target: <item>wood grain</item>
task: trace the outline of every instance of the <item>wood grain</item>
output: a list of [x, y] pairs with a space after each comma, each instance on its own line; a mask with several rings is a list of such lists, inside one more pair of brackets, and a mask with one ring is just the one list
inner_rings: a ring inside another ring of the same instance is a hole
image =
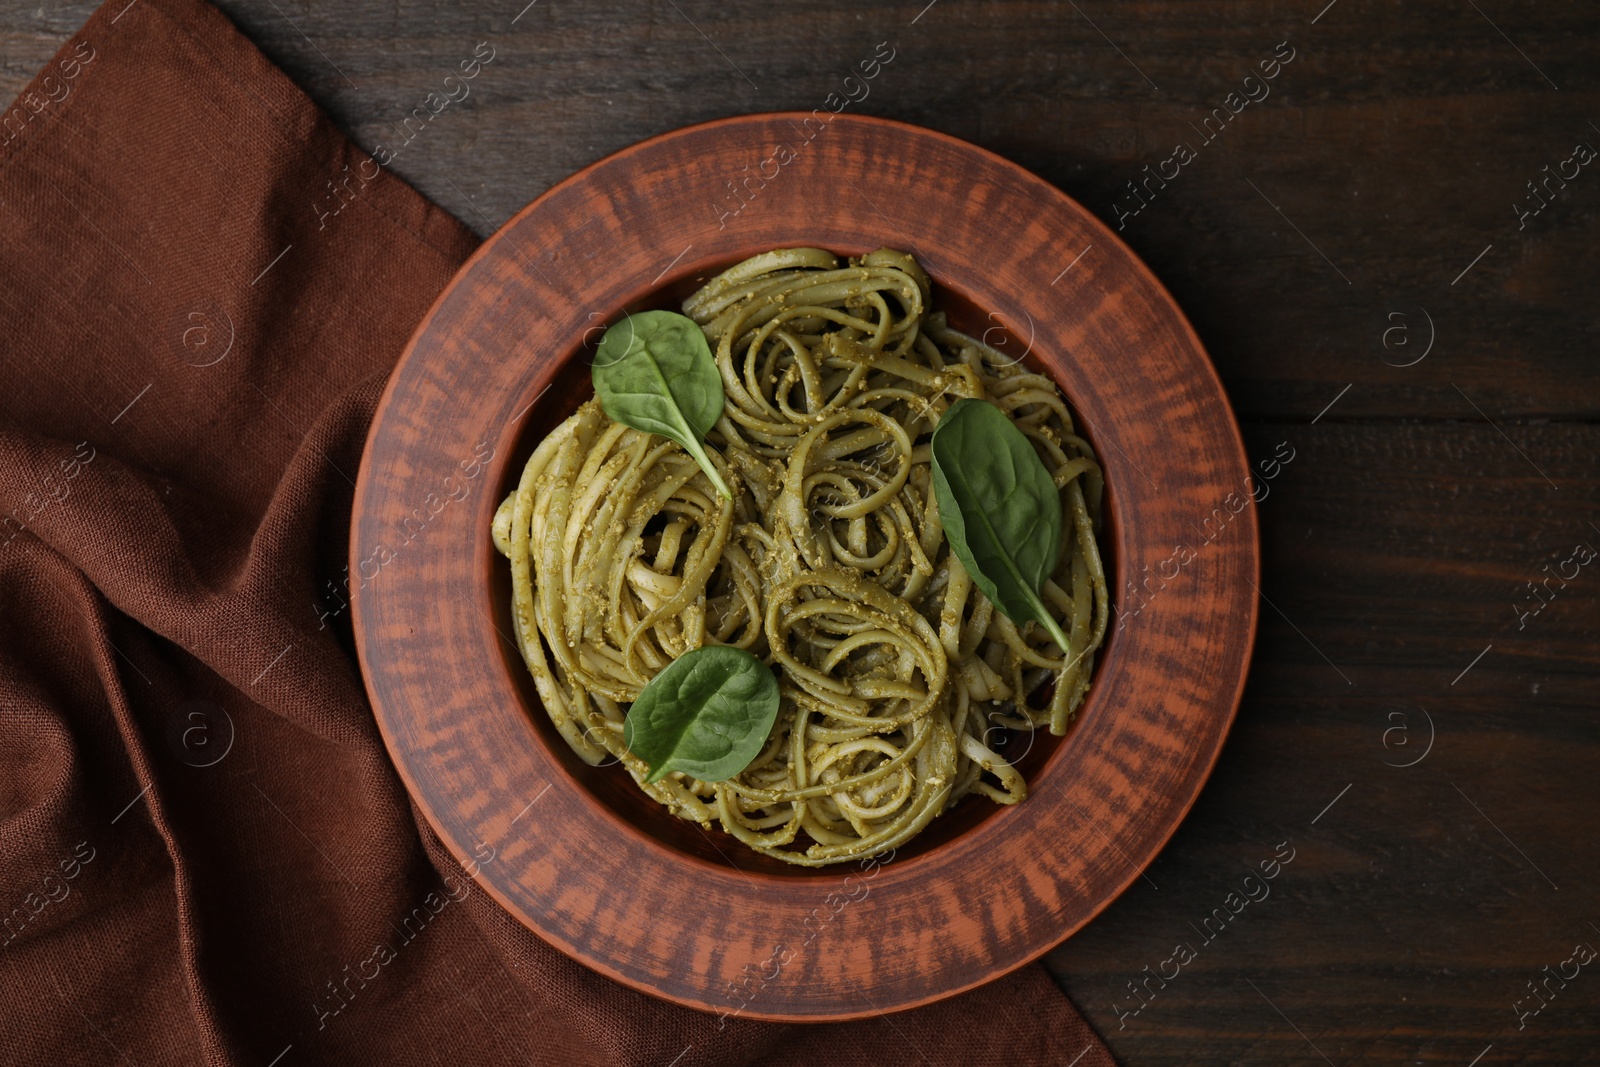
[[[391, 379], [364, 453], [351, 527], [355, 634], [375, 712], [398, 769], [441, 838], [466, 863], [483, 841], [499, 852], [479, 881], [530, 928], [583, 962], [637, 988], [712, 1011], [791, 1021], [853, 1018], [930, 1002], [991, 979], [1042, 954], [1105, 907], [1161, 848], [1204, 782], [1236, 707], [1256, 626], [1257, 543], [1243, 447], [1210, 364], [1172, 302], [1131, 254], [1069, 199], [1011, 164], [957, 140], [880, 119], [795, 114], [723, 120], [655, 139], [597, 164], [535, 202], [485, 245], [435, 304]], [[548, 427], [585, 395], [583, 333], [629, 309], [659, 305], [747, 255], [802, 242], [854, 255], [880, 247], [914, 248], [963, 324], [1048, 370], [1061, 384], [1105, 468], [1114, 586], [1140, 584], [1150, 598], [1114, 627], [1075, 728], [1029, 763], [1029, 799], [1011, 809], [967, 803], [876, 869], [795, 870], [676, 819], [643, 797], [620, 768], [583, 768], [545, 717], [509, 640], [508, 575], [488, 537], [490, 517]], [[1130, 575], [1126, 561], [1154, 559], [1202, 523], [1212, 537], [1161, 589]], [[1033, 283], [1072, 270], [1070, 288]], [[460, 457], [488, 454], [476, 476]], [[461, 492], [455, 505], [416, 503]], [[725, 189], [737, 176], [745, 201]]]
[[[1325, 1063], [1243, 979], [1248, 977], [1336, 1062], [1466, 1064], [1492, 1044], [1478, 1064], [1595, 1062], [1600, 983], [1578, 982], [1520, 1032], [1509, 1005], [1557, 947], [1580, 934], [1600, 873], [1592, 836], [1569, 812], [1591, 810], [1597, 585], [1577, 586], [1449, 685], [1511, 615], [1511, 599], [1565, 541], [1585, 509], [1596, 523], [1597, 277], [1600, 180], [1588, 170], [1522, 231], [1510, 205], [1600, 117], [1600, 11], [1578, 2], [1381, 5], [1368, 0], [1183, 4], [1160, 0], [863, 5], [832, 2], [776, 11], [765, 3], [559, 3], [497, 5], [393, 0], [223, 1], [220, 6], [367, 148], [482, 38], [503, 48], [464, 105], [446, 111], [392, 168], [484, 235], [571, 172], [645, 136], [737, 111], [818, 107], [852, 64], [886, 38], [902, 50], [856, 110], [920, 123], [973, 140], [1041, 174], [1114, 226], [1114, 198], [1283, 39], [1299, 50], [1265, 102], [1253, 104], [1120, 234], [1176, 296], [1216, 363], [1259, 461], [1286, 438], [1302, 449], [1262, 506], [1266, 595], [1358, 683], [1347, 687], [1286, 620], [1266, 605], [1253, 679], [1216, 776], [1155, 867], [1113, 906], [1049, 959], [1124, 1064]], [[1119, 1030], [1111, 999], [1229, 890], [1231, 871], [1305, 825], [1348, 782], [1354, 787], [1313, 829], [1335, 845], [1307, 844], [1270, 899], [1247, 912], [1155, 1005]], [[97, 6], [93, 0], [0, 0], [0, 90], [16, 92]], [[1386, 713], [1415, 703], [1442, 715], [1440, 749], [1410, 773], [1381, 766]], [[1452, 745], [1491, 789], [1453, 778], [1562, 888], [1556, 893], [1447, 784], [1420, 779]], [[1418, 345], [1424, 308], [1438, 327], [1430, 356], [1403, 368], [1422, 349], [1384, 347], [1397, 311]], [[1563, 487], [1554, 491], [1507, 445], [1507, 436]], [[758, 84], [743, 82], [695, 26]], [[1349, 277], [1347, 286], [1300, 234], [1305, 234]]]
[[[1394, 9], [1365, 0], [1341, 0], [1312, 24], [1327, 2], [1237, 4], [982, 2], [919, 2], [872, 7], [832, 0], [776, 15], [763, 3], [452, 3], [388, 0], [263, 4], [225, 0], [219, 5], [369, 150], [484, 39], [498, 50], [464, 102], [447, 108], [393, 163], [394, 170], [485, 236], [538, 194], [581, 167], [647, 136], [730, 113], [817, 108], [879, 41], [890, 41], [898, 54], [852, 111], [907, 120], [971, 140], [1036, 171], [1115, 227], [1118, 199], [1187, 137], [1198, 157], [1120, 232], [1187, 309], [1243, 417], [1309, 419], [1348, 383], [1339, 416], [1472, 418], [1450, 382], [1466, 387], [1496, 418], [1600, 414], [1600, 367], [1591, 357], [1600, 311], [1592, 296], [1600, 254], [1593, 239], [1600, 212], [1600, 175], [1586, 168], [1522, 229], [1511, 206], [1581, 139], [1600, 149], [1600, 71], [1593, 61], [1600, 11], [1579, 3], [1486, 6], [1439, 0]], [[79, 0], [48, 6], [0, 0], [5, 66], [0, 88], [15, 91], [96, 5]], [[1249, 104], [1209, 145], [1192, 130], [1282, 41], [1296, 50], [1262, 102]], [[1421, 331], [1420, 307], [1435, 320], [1439, 355], [1407, 375], [1385, 364], [1415, 355], [1383, 345], [1395, 311]]]
[[[1050, 966], [1124, 1063], [1322, 1063], [1310, 1041], [1336, 1064], [1467, 1063], [1491, 1045], [1481, 1064], [1592, 1062], [1600, 1037], [1600, 985], [1581, 975], [1521, 1028], [1512, 1003], [1538, 1007], [1527, 986], [1585, 942], [1600, 947], [1593, 813], [1600, 802], [1594, 711], [1600, 700], [1600, 573], [1593, 562], [1526, 620], [1514, 612], [1547, 562], [1557, 568], [1580, 540], [1600, 549], [1595, 487], [1600, 477], [1600, 427], [1567, 425], [1510, 428], [1511, 442], [1485, 424], [1376, 425], [1254, 425], [1245, 433], [1252, 455], [1269, 455], [1285, 439], [1299, 451], [1261, 505], [1266, 605], [1251, 681], [1234, 733], [1204, 795], [1160, 858], [1114, 907], [1050, 957]], [[1192, 929], [1237, 886], [1244, 871], [1286, 839], [1299, 851], [1266, 900], [1251, 904], [1208, 946]], [[1134, 1017], [1120, 1014], [1140, 1005], [1126, 987], [1165, 960], [1179, 941], [1193, 942], [1200, 956]], [[1430, 715], [1435, 741], [1424, 757]]]

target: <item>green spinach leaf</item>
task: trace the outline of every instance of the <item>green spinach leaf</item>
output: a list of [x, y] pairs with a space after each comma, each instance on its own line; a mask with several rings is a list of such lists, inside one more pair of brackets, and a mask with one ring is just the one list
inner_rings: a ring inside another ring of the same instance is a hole
[[628, 316], [608, 329], [600, 341], [591, 376], [603, 409], [610, 418], [638, 430], [667, 437], [685, 447], [722, 497], [731, 499], [732, 493], [710, 460], [701, 442], [723, 413], [724, 395], [721, 377], [701, 328], [687, 317], [670, 311], [648, 311]]
[[1063, 509], [1059, 490], [1029, 440], [1004, 412], [988, 402], [964, 397], [951, 406], [936, 425], [931, 442], [933, 479], [939, 512], [952, 550], [990, 601], [1015, 622], [1038, 621], [1065, 654], [1069, 642], [1041, 600], [1040, 589], [1058, 563], [1063, 527]]
[[704, 782], [724, 781], [745, 769], [764, 747], [779, 709], [779, 687], [771, 670], [752, 653], [728, 646], [705, 646], [678, 657], [646, 685], [626, 715], [623, 740], [628, 749], [651, 767], [646, 782], [652, 784], [673, 771], [682, 771]]

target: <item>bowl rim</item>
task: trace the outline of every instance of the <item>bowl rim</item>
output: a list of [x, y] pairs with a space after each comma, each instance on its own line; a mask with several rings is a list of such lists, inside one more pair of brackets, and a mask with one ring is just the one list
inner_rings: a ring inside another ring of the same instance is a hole
[[[1249, 598], [1232, 692], [1214, 695], [1209, 704], [1218, 712], [1213, 743], [1190, 760], [1186, 795], [1173, 795], [1176, 805], [1140, 864], [1129, 860], [1126, 874], [1073, 922], [1064, 924], [1030, 951], [992, 967], [982, 975], [883, 1007], [869, 1002], [858, 1007], [801, 1013], [757, 1007], [730, 1013], [767, 1021], [844, 1021], [912, 1009], [968, 991], [1038, 959], [1087, 925], [1139, 878], [1185, 820], [1214, 769], [1237, 715], [1252, 658], [1260, 615], [1259, 599]], [[591, 182], [596, 175], [681, 138], [761, 123], [802, 122], [815, 113], [790, 111], [731, 115], [659, 133], [594, 161], [545, 191], [507, 220], [475, 250], [436, 297], [408, 341], [387, 380], [366, 435], [351, 509], [349, 553], [353, 571], [363, 543], [359, 535], [372, 496], [375, 447], [386, 430], [385, 417], [403, 386], [405, 370], [446, 304], [482, 263], [503, 252], [505, 236], [558, 197]], [[1197, 356], [1207, 402], [1219, 404], [1235, 458], [1244, 462], [1234, 473], [1250, 474], [1248, 455], [1230, 401], [1206, 349], [1176, 301], [1138, 256], [1103, 222], [1060, 189], [1000, 155], [949, 134], [893, 119], [837, 112], [828, 122], [830, 130], [841, 124], [867, 132], [884, 131], [929, 140], [959, 154], [979, 156], [1051, 200], [1050, 208], [1070, 215], [1093, 235], [1093, 245], [1109, 245], [1122, 265], [1173, 315], [1184, 345]], [[470, 869], [475, 857], [454, 835], [416, 779], [374, 683], [366, 595], [351, 587], [351, 617], [362, 678], [391, 761], [410, 796], [455, 861]], [[720, 1005], [653, 986], [539, 927], [490, 879], [477, 880], [498, 904], [545, 941], [578, 962], [628, 987], [702, 1011], [715, 1012]], [[578, 783], [573, 791], [638, 842], [670, 856], [673, 863], [692, 862], [697, 869], [720, 870], [717, 865], [660, 841], [628, 823]], [[1252, 502], [1240, 515], [1247, 578], [1258, 594], [1261, 569], [1259, 525]], [[961, 841], [959, 837], [892, 866], [902, 870], [930, 861]], [[692, 272], [695, 259], [664, 272], [649, 288], [658, 289]], [[495, 456], [486, 484], [497, 485], [508, 457]], [[747, 871], [744, 876], [783, 883], [797, 880], [762, 871]], [[1106, 648], [1110, 646], [1120, 612], [1113, 608]], [[1064, 755], [1064, 743], [1039, 770], [1040, 774]], [[823, 870], [845, 876], [854, 868], [842, 864]], [[565, 361], [556, 360], [548, 376], [552, 381]], [[809, 873], [805, 880], [817, 884], [828, 875]], [[1121, 600], [1121, 588], [1110, 589], [1113, 606]], [[1062, 388], [1075, 414], [1080, 412], [1068, 389]], [[1093, 689], [1079, 715], [1092, 710]], [[1136, 563], [1118, 555], [1118, 566]]]

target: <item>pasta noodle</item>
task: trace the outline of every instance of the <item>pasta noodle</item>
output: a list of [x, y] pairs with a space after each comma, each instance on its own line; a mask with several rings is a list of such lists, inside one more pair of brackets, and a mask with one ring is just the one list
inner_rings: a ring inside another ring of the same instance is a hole
[[[511, 564], [515, 634], [545, 710], [565, 741], [591, 765], [617, 758], [647, 793], [684, 819], [724, 829], [753, 850], [813, 867], [858, 859], [899, 847], [958, 799], [972, 792], [1004, 805], [1024, 800], [1027, 784], [991, 743], [999, 729], [1064, 731], [1087, 691], [1108, 616], [1108, 590], [1096, 539], [1103, 486], [1101, 471], [1054, 382], [947, 326], [943, 313], [930, 310], [930, 279], [909, 255], [885, 249], [846, 262], [818, 249], [786, 249], [755, 256], [714, 277], [682, 306], [707, 334], [727, 396], [707, 448], [734, 497], [722, 499], [682, 446], [611, 421], [592, 399], [539, 444], [494, 519], [494, 542]], [[946, 544], [932, 487], [929, 436], [943, 411], [960, 396], [987, 399], [1008, 414], [1034, 445], [1061, 492], [1065, 546], [1042, 596], [1072, 647], [1060, 650], [1038, 624], [1019, 626], [991, 606]], [[745, 648], [775, 668], [782, 696], [778, 717], [763, 750], [742, 774], [708, 784], [676, 772], [645, 786], [648, 767], [622, 743], [626, 707], [673, 658], [711, 642]]]

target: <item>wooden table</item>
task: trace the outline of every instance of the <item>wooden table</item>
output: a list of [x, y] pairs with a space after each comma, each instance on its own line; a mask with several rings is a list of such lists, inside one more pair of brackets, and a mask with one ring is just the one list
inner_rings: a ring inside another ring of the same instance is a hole
[[[1230, 392], [1254, 458], [1290, 455], [1259, 506], [1264, 540], [1263, 626], [1244, 706], [1212, 781], [1167, 850], [1125, 896], [1047, 962], [1123, 1063], [1600, 1063], [1600, 980], [1573, 947], [1600, 944], [1596, 637], [1600, 550], [1599, 169], [1580, 158], [1600, 148], [1600, 13], [1590, 4], [1463, 0], [1396, 7], [1355, 0], [1217, 5], [1097, 2], [767, 5], [754, 0], [617, 3], [225, 0], [220, 5], [363, 146], [372, 148], [485, 40], [494, 58], [392, 163], [394, 170], [483, 234], [568, 173], [643, 136], [740, 111], [815, 108], [886, 41], [894, 54], [852, 110], [910, 120], [972, 140], [1034, 169], [1106, 219], [1166, 283], [1193, 320]], [[0, 90], [10, 98], [92, 11], [93, 2], [0, 0]], [[1239, 904], [1243, 876], [1282, 847], [1293, 855], [1263, 900]]]

